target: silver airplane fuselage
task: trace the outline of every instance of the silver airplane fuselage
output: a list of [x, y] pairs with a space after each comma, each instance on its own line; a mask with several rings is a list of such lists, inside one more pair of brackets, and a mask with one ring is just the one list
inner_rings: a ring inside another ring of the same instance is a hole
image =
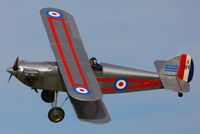
[[[56, 91], [66, 91], [63, 81], [56, 62], [33, 62], [23, 61], [23, 60], [18, 62], [18, 69], [19, 70], [15, 71], [11, 68], [10, 67], [7, 71], [13, 75], [20, 81], [33, 89], [38, 89]], [[101, 89], [104, 89], [104, 87], [110, 87], [114, 84], [111, 82], [107, 82], [104, 80], [109, 80], [115, 78], [126, 78], [137, 79], [144, 80], [142, 79], [149, 80], [154, 80], [159, 81], [160, 79], [158, 74], [157, 73], [140, 70], [123, 67], [104, 63], [100, 64], [103, 66], [103, 71], [94, 71], [96, 77]], [[161, 84], [156, 86], [139, 88], [135, 88], [135, 90], [125, 91], [127, 92], [140, 91], [156, 89], [160, 89], [163, 88]], [[117, 93], [121, 93], [123, 92], [115, 91], [106, 91], [102, 90], [103, 94]]]

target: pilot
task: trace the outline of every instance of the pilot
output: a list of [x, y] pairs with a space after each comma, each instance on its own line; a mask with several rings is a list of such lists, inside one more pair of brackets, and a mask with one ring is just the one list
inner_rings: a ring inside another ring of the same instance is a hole
[[97, 63], [97, 59], [94, 57], [92, 57], [89, 61], [91, 66], [94, 71], [102, 71], [102, 66], [101, 65]]

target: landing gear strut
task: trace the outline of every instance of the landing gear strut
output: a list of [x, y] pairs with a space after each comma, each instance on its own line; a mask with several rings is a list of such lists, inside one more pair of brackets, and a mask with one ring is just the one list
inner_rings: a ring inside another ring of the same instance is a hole
[[54, 93], [54, 98], [52, 104], [52, 108], [49, 110], [48, 115], [49, 120], [55, 123], [57, 123], [63, 120], [65, 116], [65, 112], [64, 111], [61, 107], [57, 107], [57, 103], [58, 93], [57, 91], [55, 92]]
[[178, 92], [178, 96], [181, 97], [183, 97], [183, 93], [182, 92]]

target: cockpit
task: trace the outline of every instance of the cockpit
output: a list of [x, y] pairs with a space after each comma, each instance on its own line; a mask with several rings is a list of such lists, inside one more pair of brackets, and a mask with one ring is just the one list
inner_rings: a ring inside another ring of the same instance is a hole
[[96, 58], [94, 57], [93, 57], [89, 60], [90, 64], [91, 68], [92, 66], [93, 71], [102, 71], [103, 69], [102, 70], [102, 65], [98, 63]]

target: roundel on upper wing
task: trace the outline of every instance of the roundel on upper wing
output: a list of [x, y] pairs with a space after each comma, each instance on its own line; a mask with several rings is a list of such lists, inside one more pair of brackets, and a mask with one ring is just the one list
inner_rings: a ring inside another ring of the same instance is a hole
[[121, 78], [117, 79], [114, 83], [114, 88], [119, 91], [121, 91], [125, 90], [128, 85], [128, 81], [124, 78]]
[[46, 15], [51, 17], [54, 18], [63, 18], [63, 14], [57, 11], [49, 10], [47, 12], [46, 10]]
[[90, 94], [90, 90], [84, 87], [80, 86], [75, 86], [74, 88], [73, 86], [73, 91], [79, 94], [84, 95], [89, 95]]

